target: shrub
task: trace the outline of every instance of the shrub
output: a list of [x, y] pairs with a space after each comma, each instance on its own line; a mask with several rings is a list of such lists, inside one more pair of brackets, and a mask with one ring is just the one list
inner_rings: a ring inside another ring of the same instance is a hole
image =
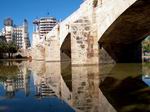
[[98, 1], [99, 0], [93, 0], [93, 7], [97, 7]]

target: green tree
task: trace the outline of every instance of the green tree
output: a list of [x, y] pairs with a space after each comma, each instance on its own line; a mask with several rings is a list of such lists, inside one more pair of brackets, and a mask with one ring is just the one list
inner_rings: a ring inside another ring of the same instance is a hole
[[0, 56], [3, 57], [3, 54], [6, 53], [7, 53], [7, 43], [4, 41], [0, 41]]
[[9, 43], [8, 41], [7, 47], [7, 51], [10, 59], [11, 57], [12, 59], [13, 54], [16, 53], [17, 53], [18, 49], [17, 45], [15, 45], [17, 44], [11, 41]]

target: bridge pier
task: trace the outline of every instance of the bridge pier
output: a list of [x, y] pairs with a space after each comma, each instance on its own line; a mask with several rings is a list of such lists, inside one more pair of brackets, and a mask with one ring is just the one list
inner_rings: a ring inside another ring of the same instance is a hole
[[45, 61], [48, 62], [60, 62], [60, 45], [58, 41], [59, 40], [47, 40], [45, 43]]
[[32, 59], [35, 60], [41, 61], [45, 60], [45, 50], [44, 46], [40, 45], [37, 45], [34, 49], [33, 47], [32, 54]]
[[92, 30], [92, 26], [88, 19], [86, 18], [88, 17], [83, 17], [83, 18], [78, 20], [72, 24], [71, 29], [71, 57], [72, 55], [71, 59], [72, 65], [91, 65], [98, 64], [99, 62], [98, 49], [97, 36], [96, 31]]

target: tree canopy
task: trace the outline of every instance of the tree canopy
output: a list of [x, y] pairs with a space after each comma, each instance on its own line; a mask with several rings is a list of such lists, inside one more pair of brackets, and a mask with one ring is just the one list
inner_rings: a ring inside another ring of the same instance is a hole
[[0, 54], [2, 59], [3, 55], [4, 54], [8, 53], [8, 57], [11, 58], [12, 58], [13, 54], [16, 53], [17, 53], [18, 49], [18, 48], [15, 42], [11, 41], [8, 42], [8, 43], [5, 41], [0, 41]]

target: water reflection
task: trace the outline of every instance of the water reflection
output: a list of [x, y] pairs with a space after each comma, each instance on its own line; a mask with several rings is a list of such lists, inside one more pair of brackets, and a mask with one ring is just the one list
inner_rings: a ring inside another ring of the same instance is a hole
[[[0, 71], [1, 71], [0, 77], [1, 81], [0, 86], [0, 111], [7, 112], [34, 112], [32, 111], [41, 112], [50, 112], [48, 111], [57, 112], [74, 112], [74, 108], [73, 110], [65, 101], [61, 99], [62, 94], [61, 96], [60, 90], [62, 85], [61, 84], [62, 80], [60, 76], [60, 64], [58, 63], [54, 64], [39, 62], [33, 62], [31, 63], [23, 62], [18, 64], [16, 63], [11, 64], [1, 65]], [[53, 68], [54, 65], [56, 69], [51, 69], [49, 68]], [[5, 74], [4, 70], [8, 70]]]
[[[71, 66], [71, 64], [66, 62], [61, 63], [57, 62], [53, 63], [47, 63], [39, 61], [31, 61], [33, 62], [11, 63], [4, 63], [0, 65], [0, 111], [7, 112], [18, 112], [22, 111], [27, 112], [34, 112], [32, 111], [41, 112], [51, 112], [75, 112], [73, 111], [82, 112], [135, 112], [146, 112], [150, 111], [150, 107], [149, 106], [150, 102], [149, 91], [150, 93], [149, 82], [149, 77], [150, 73], [149, 68], [149, 64], [126, 64], [108, 65], [108, 64], [97, 66]], [[31, 108], [25, 108], [25, 104], [26, 105]]]
[[[83, 112], [111, 112], [115, 111], [115, 110], [107, 100], [99, 88], [99, 78], [100, 80], [99, 73], [99, 66], [81, 66], [79, 67], [71, 66], [71, 64], [66, 62], [60, 63], [54, 62], [56, 63], [45, 63], [45, 68], [43, 68], [43, 63], [41, 67], [40, 66], [36, 72], [36, 68], [34, 68], [34, 65], [31, 66], [32, 71], [35, 71], [34, 74], [34, 82], [35, 80], [38, 84], [35, 85], [40, 85], [43, 80], [44, 82], [48, 84], [46, 85], [52, 89], [56, 96], [64, 101], [69, 105], [76, 111]], [[39, 75], [39, 78], [36, 77], [38, 77], [37, 74], [40, 74], [42, 70], [38, 70], [41, 68], [43, 69], [43, 74]], [[34, 62], [30, 64], [32, 64], [38, 65], [34, 63], [38, 63], [39, 62]]]
[[150, 86], [150, 63], [145, 63], [144, 62], [143, 67], [142, 79], [145, 83], [146, 84], [149, 86]]
[[150, 110], [150, 97], [149, 92], [150, 94], [150, 88], [144, 83], [142, 79], [143, 75], [145, 75], [146, 72], [144, 68], [148, 66], [142, 66], [142, 64], [116, 64], [112, 69], [109, 74], [105, 79], [100, 85], [100, 87], [102, 91], [109, 101], [115, 108], [117, 111], [122, 112], [149, 112]]

